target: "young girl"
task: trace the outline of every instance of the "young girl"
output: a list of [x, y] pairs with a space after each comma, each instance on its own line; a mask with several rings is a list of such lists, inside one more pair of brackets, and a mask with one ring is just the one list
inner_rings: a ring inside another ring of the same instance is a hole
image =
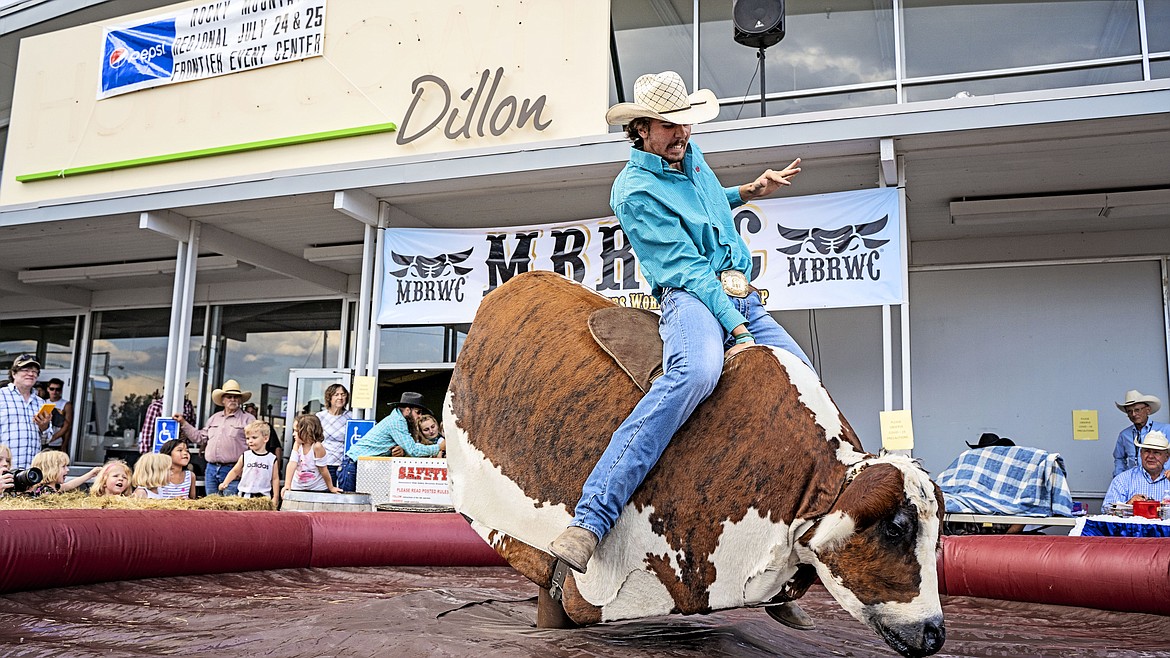
[[118, 459], [114, 459], [107, 462], [100, 470], [90, 490], [90, 496], [129, 496], [132, 473], [125, 461]]
[[172, 459], [169, 455], [165, 455], [158, 453], [148, 453], [142, 455], [135, 464], [133, 476], [134, 491], [133, 496], [137, 498], [162, 499], [162, 494], [158, 491], [168, 481]]
[[159, 489], [160, 498], [196, 498], [195, 474], [189, 469], [190, 457], [190, 452], [184, 439], [171, 439], [163, 444], [160, 449], [160, 454], [169, 456], [171, 461], [168, 471], [168, 479]]
[[30, 495], [38, 495], [49, 493], [60, 493], [77, 489], [97, 475], [102, 467], [96, 466], [83, 475], [67, 480], [70, 461], [69, 457], [66, 453], [56, 450], [45, 450], [35, 455], [30, 466], [41, 470], [43, 477], [42, 482], [29, 490]]
[[323, 430], [319, 419], [314, 415], [301, 415], [294, 420], [293, 433], [295, 442], [286, 472], [285, 483], [281, 497], [287, 496], [288, 490], [307, 491], [329, 491], [335, 493], [342, 493], [335, 486], [324, 462], [326, 458], [326, 450], [323, 444]]

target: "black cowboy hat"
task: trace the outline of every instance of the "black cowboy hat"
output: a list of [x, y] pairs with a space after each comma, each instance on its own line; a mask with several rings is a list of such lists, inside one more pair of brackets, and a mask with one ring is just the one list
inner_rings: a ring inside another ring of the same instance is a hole
[[433, 412], [423, 404], [423, 396], [416, 392], [408, 392], [401, 393], [400, 399], [396, 404], [397, 407], [406, 406], [412, 406], [422, 410], [425, 414], [434, 416]]
[[977, 444], [966, 443], [971, 449], [975, 449], [996, 446], [1015, 446], [1015, 444], [1010, 438], [1004, 437], [1002, 438], [993, 433], [982, 433]]

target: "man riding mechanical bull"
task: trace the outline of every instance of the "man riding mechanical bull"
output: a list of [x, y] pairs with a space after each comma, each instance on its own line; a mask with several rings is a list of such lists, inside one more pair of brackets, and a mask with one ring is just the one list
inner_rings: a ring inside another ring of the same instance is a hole
[[[644, 342], [632, 349], [622, 328], [615, 349], [600, 349], [595, 310], [637, 314], [561, 277], [538, 271], [518, 276], [484, 298], [455, 368], [445, 406], [452, 493], [456, 506], [515, 568], [561, 597], [566, 615], [577, 624], [675, 612], [686, 614], [747, 605], [763, 605], [772, 619], [804, 631], [814, 623], [795, 603], [817, 576], [843, 606], [905, 656], [937, 653], [945, 638], [935, 570], [942, 498], [923, 470], [906, 457], [868, 455], [820, 383], [811, 363], [792, 337], [769, 315], [748, 279], [752, 254], [733, 226], [731, 209], [776, 192], [800, 173], [799, 160], [738, 187], [723, 188], [690, 137], [692, 124], [715, 119], [719, 105], [710, 89], [689, 94], [677, 72], [641, 76], [635, 83], [634, 102], [616, 104], [605, 115], [610, 125], [624, 125], [634, 148], [612, 188], [611, 205], [661, 308], [656, 337], [661, 373], [633, 386], [620, 370], [639, 381], [617, 352], [647, 353]], [[555, 359], [540, 353], [541, 348], [557, 351]]]
[[[690, 143], [691, 125], [715, 118], [720, 107], [712, 91], [704, 89], [689, 96], [680, 75], [671, 71], [637, 78], [633, 103], [619, 103], [606, 112], [609, 125], [623, 125], [633, 144], [629, 161], [612, 186], [611, 205], [662, 310], [659, 329], [663, 342], [664, 372], [619, 427], [586, 482], [571, 525], [550, 544], [551, 553], [582, 574], [599, 541], [606, 536], [634, 492], [657, 461], [675, 433], [718, 384], [724, 359], [757, 342], [785, 349], [813, 365], [790, 335], [764, 310], [759, 294], [748, 286], [745, 274], [751, 271], [751, 252], [733, 226], [731, 208], [776, 192], [800, 172], [799, 158], [779, 173], [769, 169], [751, 183], [723, 189], [697, 145]], [[813, 629], [812, 620], [794, 603], [769, 608], [770, 614], [792, 628]]]

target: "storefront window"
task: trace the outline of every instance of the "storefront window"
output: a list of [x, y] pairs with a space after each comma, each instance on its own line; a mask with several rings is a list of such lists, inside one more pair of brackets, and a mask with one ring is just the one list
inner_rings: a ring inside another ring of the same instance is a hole
[[906, 74], [909, 78], [1062, 63], [1140, 54], [1136, 0], [1007, 0], [960, 2], [941, 0], [904, 0]]
[[[89, 376], [81, 409], [75, 412], [81, 422], [76, 460], [83, 462], [102, 462], [105, 458], [105, 450], [135, 447], [148, 404], [155, 397], [161, 395], [164, 384], [171, 311], [167, 308], [120, 310], [94, 313]], [[193, 314], [192, 337], [188, 355], [187, 379], [190, 383], [187, 390], [192, 400], [198, 387], [204, 312], [204, 308], [195, 308]]]
[[949, 98], [963, 93], [978, 96], [1041, 89], [1064, 88], [1142, 80], [1141, 64], [1128, 65], [1061, 71], [1040, 74], [958, 81], [928, 85], [908, 87], [906, 91], [906, 99], [911, 102]]
[[[777, 116], [838, 109], [864, 107], [897, 103], [896, 91], [892, 88], [887, 89], [816, 95], [794, 98], [769, 100], [767, 104], [767, 116]], [[762, 116], [759, 99], [755, 98], [744, 103], [722, 106], [717, 120], [723, 121]]]
[[1148, 48], [1150, 53], [1170, 52], [1170, 3], [1163, 0], [1145, 0], [1145, 17]]
[[[253, 392], [253, 401], [261, 405], [260, 393], [265, 389], [278, 390], [288, 386], [290, 369], [304, 368], [337, 368], [338, 364], [342, 303], [339, 299], [322, 301], [261, 303], [226, 306], [216, 310], [220, 315], [218, 332], [213, 326], [212, 333], [221, 337], [213, 347], [212, 363], [220, 363], [222, 367], [214, 371], [223, 374], [208, 382], [206, 394], [209, 401], [211, 390], [220, 387], [225, 379], [236, 379], [243, 389]], [[213, 412], [209, 403], [205, 418]]]
[[[765, 50], [766, 74], [766, 93], [786, 92], [883, 81], [894, 82], [895, 59], [892, 0], [837, 0], [817, 3], [797, 0], [786, 3], [785, 39]], [[744, 107], [741, 118], [759, 116], [760, 77], [758, 70], [757, 49], [744, 46], [733, 40], [732, 2], [708, 2], [701, 3], [699, 86], [712, 89], [719, 98], [754, 96], [757, 101]], [[792, 104], [786, 113], [853, 106], [848, 101], [881, 102], [882, 95], [859, 94], [825, 106], [803, 107]], [[769, 102], [769, 115], [774, 106]]]
[[[611, 14], [618, 56], [617, 68], [621, 78], [625, 101], [633, 100], [633, 85], [637, 77], [644, 74], [672, 70], [678, 72], [688, 84], [689, 89], [693, 62], [693, 4], [691, 0], [630, 0], [611, 4]], [[617, 103], [616, 90], [611, 88], [611, 103]]]
[[[35, 354], [41, 361], [43, 367], [42, 378], [57, 377], [68, 380], [73, 363], [73, 346], [76, 333], [77, 317], [71, 316], [40, 318], [30, 318], [0, 321], [0, 365], [6, 369], [17, 356], [27, 353]], [[49, 375], [43, 371], [54, 371]]]
[[454, 362], [470, 327], [469, 323], [458, 325], [399, 325], [382, 327], [379, 333], [379, 361], [384, 364], [450, 363]]

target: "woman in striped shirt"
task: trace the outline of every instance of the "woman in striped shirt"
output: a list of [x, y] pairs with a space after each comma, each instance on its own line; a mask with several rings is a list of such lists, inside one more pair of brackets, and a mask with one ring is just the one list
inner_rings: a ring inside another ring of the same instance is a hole
[[344, 455], [347, 424], [353, 415], [347, 410], [349, 399], [349, 394], [345, 386], [339, 383], [334, 383], [327, 388], [324, 396], [325, 408], [316, 414], [321, 423], [324, 433], [324, 440], [323, 444], [326, 450], [326, 456], [322, 462], [326, 467], [333, 481], [337, 483], [337, 472]]

